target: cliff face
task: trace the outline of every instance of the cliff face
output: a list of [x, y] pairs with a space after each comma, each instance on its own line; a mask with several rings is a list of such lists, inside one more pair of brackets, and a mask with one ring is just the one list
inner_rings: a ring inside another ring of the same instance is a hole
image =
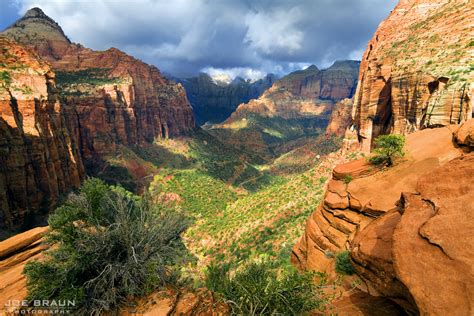
[[173, 83], [162, 76], [157, 68], [146, 64], [114, 48], [104, 51], [94, 51], [72, 43], [67, 39], [59, 26], [39, 9], [35, 8], [28, 11], [25, 16], [3, 32], [3, 34], [33, 48], [39, 55], [50, 63], [57, 74], [57, 81], [70, 123], [81, 141], [81, 147], [86, 158], [112, 151], [116, 144], [139, 145], [145, 142], [151, 142], [156, 138], [175, 136], [188, 132], [194, 128], [194, 120], [191, 108], [181, 85]]
[[410, 313], [471, 315], [473, 311], [471, 303], [474, 297], [473, 274], [466, 270], [474, 264], [472, 255], [474, 248], [469, 241], [474, 222], [471, 218], [474, 210], [469, 192], [474, 172], [473, 148], [470, 140], [474, 132], [474, 118], [460, 126], [452, 126], [415, 132], [407, 136], [406, 155], [395, 166], [382, 171], [366, 163], [365, 158], [337, 166], [328, 185], [324, 199], [307, 221], [305, 232], [298, 244], [293, 249], [292, 262], [302, 269], [330, 272], [334, 271], [334, 256], [340, 252], [349, 249], [360, 285], [359, 289], [372, 295], [390, 298]]
[[337, 61], [330, 67], [324, 70], [320, 70], [314, 65], [302, 70], [294, 72], [276, 81], [271, 88], [264, 92], [261, 97], [246, 104], [241, 104], [233, 114], [228, 121], [233, 121], [239, 117], [243, 117], [249, 113], [252, 113], [269, 117], [276, 116], [284, 118], [301, 117], [313, 115], [329, 114], [334, 103], [345, 98], [351, 98], [354, 92], [357, 82], [357, 75], [359, 62], [355, 61]]
[[233, 82], [223, 85], [216, 83], [208, 74], [201, 74], [197, 77], [182, 79], [175, 79], [184, 86], [189, 100], [193, 108], [196, 118], [198, 124], [203, 124], [207, 122], [215, 123], [219, 123], [227, 119], [230, 115], [237, 107], [240, 103], [246, 103], [252, 99], [256, 99], [267, 89], [272, 86], [276, 79], [274, 75], [270, 74], [263, 78], [254, 82], [249, 82], [237, 77]]
[[71, 136], [68, 131], [63, 106], [59, 101], [53, 73], [48, 65], [40, 60], [29, 50], [3, 37], [0, 37], [0, 161], [0, 225], [13, 226], [22, 223], [28, 211], [46, 210], [57, 201], [59, 196], [78, 186], [84, 176], [84, 171], [77, 138]]
[[391, 13], [387, 19], [383, 21], [370, 41], [362, 59], [359, 76], [359, 82], [354, 99], [353, 118], [364, 151], [369, 151], [374, 138], [381, 134], [394, 133], [406, 134], [425, 127], [457, 124], [472, 117], [474, 87], [472, 83], [474, 79], [474, 70], [472, 66], [472, 39], [474, 35], [474, 7], [470, 1], [460, 0], [402, 0]]
[[275, 87], [286, 89], [296, 96], [313, 99], [319, 99], [337, 101], [346, 98], [351, 98], [355, 91], [360, 62], [358, 61], [344, 60], [346, 61], [336, 61], [333, 65], [326, 69], [320, 70], [313, 65], [304, 70], [294, 72], [277, 81]]
[[152, 142], [157, 138], [171, 137], [189, 132], [195, 127], [192, 109], [187, 100], [183, 87], [164, 78], [156, 67], [150, 66], [114, 48], [104, 51], [94, 51], [70, 42], [57, 23], [48, 17], [39, 9], [35, 8], [28, 11], [23, 18], [2, 33], [1, 46], [1, 119], [0, 124], [1, 140], [0, 206], [2, 211], [0, 225], [14, 226], [23, 223], [26, 211], [47, 210], [54, 206], [59, 196], [79, 184], [84, 175], [84, 165], [99, 168], [104, 155], [113, 155], [117, 145], [136, 146]]
[[343, 99], [334, 105], [328, 125], [326, 129], [326, 135], [330, 136], [331, 135], [342, 137], [345, 135], [346, 129], [350, 126], [352, 122], [352, 118], [351, 116], [353, 103], [352, 99]]
[[[251, 100], [247, 103], [239, 105], [235, 112], [223, 123], [212, 127], [210, 132], [225, 142], [233, 145], [244, 150], [251, 148], [265, 159], [277, 156], [293, 149], [302, 138], [309, 137], [314, 138], [324, 133], [329, 121], [334, 104], [341, 99], [351, 97], [357, 83], [358, 61], [339, 61], [326, 70], [318, 70], [315, 66], [311, 66], [304, 70], [294, 72], [278, 80], [257, 99]], [[334, 120], [334, 125], [339, 124]]]

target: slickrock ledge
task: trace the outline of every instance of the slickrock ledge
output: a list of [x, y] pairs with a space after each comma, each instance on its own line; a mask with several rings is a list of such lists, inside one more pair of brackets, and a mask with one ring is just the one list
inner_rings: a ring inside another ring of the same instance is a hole
[[[410, 314], [444, 315], [448, 314], [469, 315], [473, 312], [474, 275], [469, 267], [474, 266], [474, 247], [467, 236], [474, 230], [474, 204], [472, 200], [472, 181], [474, 177], [474, 155], [466, 137], [458, 135], [471, 135], [474, 131], [474, 118], [459, 126], [452, 126], [418, 131], [407, 136], [406, 155], [390, 168], [378, 169], [375, 173], [368, 175], [358, 172], [365, 163], [361, 160], [340, 165], [328, 184], [324, 199], [307, 221], [305, 233], [293, 249], [292, 262], [300, 269], [327, 272], [331, 275], [334, 271], [334, 255], [349, 249], [356, 272], [361, 281], [359, 289], [373, 296], [383, 296], [392, 300]], [[348, 174], [354, 177], [347, 183], [336, 178]]]

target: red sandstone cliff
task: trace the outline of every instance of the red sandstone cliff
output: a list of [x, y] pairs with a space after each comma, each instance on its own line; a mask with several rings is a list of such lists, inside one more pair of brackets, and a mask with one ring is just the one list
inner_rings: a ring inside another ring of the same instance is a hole
[[470, 192], [474, 171], [474, 154], [471, 139], [474, 134], [474, 118], [460, 126], [451, 126], [415, 132], [407, 136], [406, 155], [394, 167], [380, 170], [366, 163], [365, 158], [337, 166], [328, 185], [324, 199], [307, 221], [305, 232], [293, 251], [292, 262], [301, 269], [334, 272], [334, 256], [341, 251], [350, 250], [357, 275], [361, 283], [359, 289], [375, 296], [384, 296], [390, 298], [409, 312], [433, 315], [444, 314], [470, 315], [473, 311], [471, 304], [474, 298], [474, 277], [467, 267], [473, 267], [473, 248], [469, 237], [474, 227], [474, 206]]
[[157, 138], [170, 137], [186, 133], [194, 129], [194, 117], [182, 86], [169, 81], [162, 76], [157, 68], [146, 64], [114, 48], [104, 51], [95, 51], [70, 42], [57, 23], [48, 17], [38, 8], [30, 10], [17, 22], [2, 33], [3, 37], [1, 41], [1, 71], [2, 76], [0, 138], [1, 155], [0, 190], [0, 226], [21, 224], [27, 211], [47, 210], [53, 207], [59, 196], [79, 184], [84, 175], [83, 161], [97, 167], [103, 155], [114, 153], [117, 145], [136, 146], [152, 142]]
[[184, 90], [180, 84], [176, 84], [164, 78], [156, 67], [150, 66], [114, 48], [104, 51], [95, 51], [70, 42], [57, 23], [48, 17], [39, 8], [33, 8], [26, 13], [24, 17], [3, 32], [3, 34], [33, 48], [43, 58], [52, 64], [52, 68], [57, 74], [57, 80], [70, 122], [80, 137], [83, 154], [87, 158], [113, 151], [116, 144], [138, 145], [144, 142], [152, 142], [156, 138], [175, 136], [188, 132], [194, 128], [194, 120], [191, 107], [188, 102]]
[[313, 65], [303, 70], [296, 71], [276, 81], [271, 88], [264, 92], [262, 96], [245, 104], [241, 104], [231, 116], [224, 124], [232, 122], [253, 113], [265, 117], [280, 117], [286, 119], [324, 115], [329, 116], [334, 103], [343, 99], [352, 97], [356, 87], [359, 62], [355, 61], [337, 61], [330, 67], [324, 70], [320, 70]]
[[0, 225], [12, 226], [22, 223], [27, 211], [46, 210], [57, 201], [60, 195], [79, 185], [84, 175], [84, 171], [77, 138], [71, 137], [66, 127], [66, 119], [64, 113], [64, 107], [59, 101], [53, 73], [48, 64], [37, 58], [33, 52], [0, 36], [0, 186]]
[[460, 0], [401, 0], [386, 20], [382, 22], [370, 41], [362, 59], [357, 90], [354, 96], [353, 118], [364, 151], [370, 150], [374, 138], [381, 134], [394, 133], [409, 133], [424, 127], [457, 124], [471, 118], [473, 110], [474, 78], [472, 64], [472, 39], [474, 35], [474, 8], [472, 1]]

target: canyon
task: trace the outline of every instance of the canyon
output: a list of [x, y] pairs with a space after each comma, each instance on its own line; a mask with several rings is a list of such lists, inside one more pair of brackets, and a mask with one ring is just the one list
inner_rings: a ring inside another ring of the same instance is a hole
[[[341, 130], [345, 130], [349, 126], [348, 112], [343, 110], [340, 116], [331, 117], [333, 109], [350, 108], [351, 99], [357, 85], [357, 75], [359, 67], [359, 61], [346, 61], [337, 61], [327, 69], [320, 70], [314, 65], [310, 66], [303, 70], [293, 72], [278, 80], [258, 98], [239, 105], [229, 118], [222, 123], [213, 125], [207, 128], [210, 133], [223, 141], [241, 149], [250, 148], [266, 160], [277, 157], [301, 145], [301, 140], [306, 137], [314, 139], [325, 133], [327, 125], [331, 119], [332, 128], [338, 129], [337, 124], [342, 125], [336, 133], [331, 132], [327, 135], [342, 136]], [[337, 105], [335, 105], [339, 101], [344, 102]]]
[[[472, 60], [474, 29], [474, 7], [470, 0], [401, 0], [369, 41], [361, 62], [343, 59], [322, 70], [313, 65], [277, 79], [272, 74], [253, 83], [237, 77], [233, 82], [219, 82], [206, 74], [184, 79], [164, 76], [159, 70], [115, 48], [97, 52], [70, 41], [56, 22], [35, 7], [0, 35], [0, 229], [14, 228], [25, 231], [0, 242], [0, 303], [27, 297], [27, 281], [23, 271], [26, 263], [45, 259], [45, 253], [55, 247], [47, 243], [48, 229], [31, 218], [54, 209], [91, 174], [105, 178], [101, 170], [128, 164], [135, 173], [134, 181], [146, 178], [145, 195], [158, 205], [186, 215], [191, 222], [180, 237], [186, 250], [177, 264], [189, 286], [155, 289], [116, 312], [121, 315], [147, 314], [168, 315], [228, 315], [237, 304], [212, 291], [203, 271], [216, 262], [236, 273], [245, 267], [244, 263], [268, 262], [283, 275], [296, 268], [301, 272], [315, 272], [310, 278], [319, 285], [318, 299], [322, 302], [314, 314], [371, 315], [472, 315], [474, 311], [474, 248], [469, 240], [474, 227], [474, 204], [472, 199], [474, 172], [474, 81]], [[395, 159], [393, 165], [371, 163], [379, 135], [404, 135], [403, 155]], [[337, 262], [345, 255], [348, 272], [341, 272]], [[140, 199], [129, 192], [131, 199]]]
[[[95, 170], [104, 168], [103, 156], [114, 152], [119, 145], [132, 146], [141, 146], [157, 139], [171, 137], [189, 133], [195, 128], [194, 117], [183, 87], [164, 78], [156, 67], [148, 65], [114, 48], [103, 51], [95, 51], [70, 42], [58, 24], [48, 17], [38, 8], [32, 8], [20, 19], [2, 33], [2, 108], [2, 151], [6, 153], [5, 162], [2, 166], [1, 198], [2, 214], [0, 225], [9, 227], [21, 225], [28, 212], [46, 211], [55, 205], [61, 195], [78, 186], [85, 174], [84, 169]], [[14, 45], [5, 38], [15, 40]]]
[[203, 73], [196, 77], [186, 78], [170, 78], [182, 84], [185, 89], [188, 99], [193, 108], [197, 123], [200, 125], [207, 123], [220, 123], [226, 120], [235, 110], [239, 104], [246, 103], [252, 99], [257, 99], [266, 89], [270, 88], [277, 79], [275, 75], [269, 74], [263, 78], [253, 81], [245, 80], [239, 77], [234, 78], [231, 82], [221, 82], [214, 80], [209, 74]]

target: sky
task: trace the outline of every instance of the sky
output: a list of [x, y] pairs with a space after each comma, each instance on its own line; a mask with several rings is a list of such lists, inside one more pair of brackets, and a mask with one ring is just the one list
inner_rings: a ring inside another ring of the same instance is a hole
[[110, 0], [0, 0], [0, 29], [5, 29], [32, 7], [39, 7], [49, 16], [58, 22], [70, 39], [92, 49], [101, 50], [115, 47], [158, 67], [162, 71], [181, 77], [188, 77], [203, 72], [256, 79], [270, 73], [281, 75], [314, 64], [320, 68], [326, 68], [336, 60], [347, 59], [360, 60], [368, 42], [379, 24], [396, 5], [397, 0]]

